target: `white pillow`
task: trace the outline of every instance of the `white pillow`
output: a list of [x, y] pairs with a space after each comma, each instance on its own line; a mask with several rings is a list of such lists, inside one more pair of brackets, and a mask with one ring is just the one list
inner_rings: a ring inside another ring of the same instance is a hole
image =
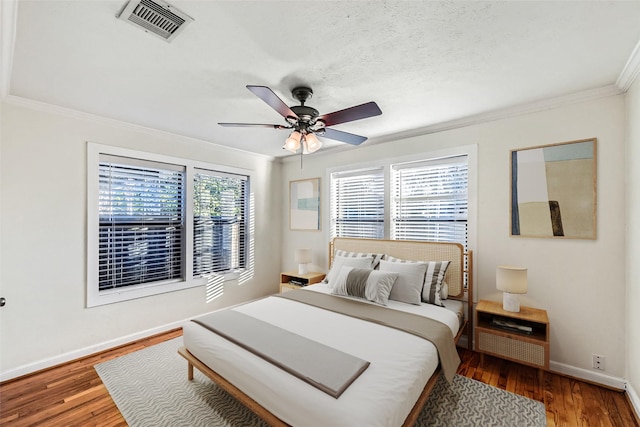
[[371, 301], [382, 305], [386, 305], [392, 288], [398, 276], [398, 273], [383, 272], [376, 270], [356, 268], [345, 266], [339, 272], [332, 280], [332, 294], [355, 297]]
[[372, 269], [371, 265], [373, 258], [371, 257], [346, 257], [336, 255], [333, 260], [333, 263], [330, 270], [327, 274], [324, 281], [333, 286], [332, 283], [333, 278], [339, 273], [342, 267], [347, 266], [357, 268]]
[[384, 260], [380, 260], [380, 271], [387, 272], [396, 272], [399, 274], [389, 296], [389, 300], [394, 300], [411, 304], [420, 305], [422, 301], [422, 292], [427, 264], [420, 262], [403, 261], [399, 259], [390, 257], [390, 261]]

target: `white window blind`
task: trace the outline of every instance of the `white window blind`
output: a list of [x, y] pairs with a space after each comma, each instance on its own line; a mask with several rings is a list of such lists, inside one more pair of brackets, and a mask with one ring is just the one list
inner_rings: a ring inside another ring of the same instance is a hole
[[363, 170], [331, 173], [330, 216], [330, 229], [331, 237], [384, 238], [384, 172], [383, 167]]
[[246, 262], [245, 257], [247, 242], [247, 214], [245, 210], [248, 205], [248, 177], [239, 175], [196, 169], [194, 177], [194, 196], [193, 213], [194, 217], [193, 268], [193, 276], [198, 277], [215, 272], [223, 272], [243, 268]]
[[467, 248], [468, 176], [467, 156], [458, 156], [449, 158], [392, 165], [391, 239], [420, 240], [461, 243]]
[[184, 215], [183, 203], [184, 167], [179, 166], [101, 154], [99, 166], [99, 235], [98, 275], [99, 291], [153, 282], [180, 279], [183, 275]]

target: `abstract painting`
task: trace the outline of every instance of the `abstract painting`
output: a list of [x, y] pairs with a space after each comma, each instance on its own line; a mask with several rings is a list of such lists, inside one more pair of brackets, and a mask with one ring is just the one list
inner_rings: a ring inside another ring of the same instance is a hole
[[290, 181], [290, 230], [307, 230], [316, 231], [320, 230], [320, 178], [315, 178], [311, 179]]
[[596, 138], [588, 139], [527, 148], [511, 151], [511, 236], [554, 238], [596, 239]]

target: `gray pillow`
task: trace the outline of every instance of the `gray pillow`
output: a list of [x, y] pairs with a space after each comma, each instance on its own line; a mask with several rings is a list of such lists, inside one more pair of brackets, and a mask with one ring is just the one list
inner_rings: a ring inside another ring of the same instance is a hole
[[367, 300], [383, 305], [387, 304], [389, 295], [394, 284], [398, 276], [398, 273], [382, 272], [377, 270], [361, 269], [350, 267], [343, 267], [333, 280], [332, 294], [355, 297]]

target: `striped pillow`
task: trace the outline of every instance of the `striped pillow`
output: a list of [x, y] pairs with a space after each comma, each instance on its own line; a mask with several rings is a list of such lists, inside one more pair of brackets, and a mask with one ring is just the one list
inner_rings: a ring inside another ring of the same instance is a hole
[[380, 262], [383, 256], [383, 254], [364, 253], [360, 253], [352, 252], [341, 250], [336, 250], [335, 253], [336, 256], [349, 257], [372, 257], [371, 269], [377, 269]]
[[433, 304], [439, 306], [444, 306], [441, 296], [441, 288], [447, 269], [450, 264], [450, 261], [431, 261], [428, 262], [424, 285], [422, 292], [422, 300], [427, 303]]
[[332, 294], [355, 297], [374, 302], [383, 305], [387, 305], [389, 295], [394, 284], [398, 276], [398, 273], [383, 272], [375, 270], [352, 268], [354, 267], [343, 267], [333, 281]]

